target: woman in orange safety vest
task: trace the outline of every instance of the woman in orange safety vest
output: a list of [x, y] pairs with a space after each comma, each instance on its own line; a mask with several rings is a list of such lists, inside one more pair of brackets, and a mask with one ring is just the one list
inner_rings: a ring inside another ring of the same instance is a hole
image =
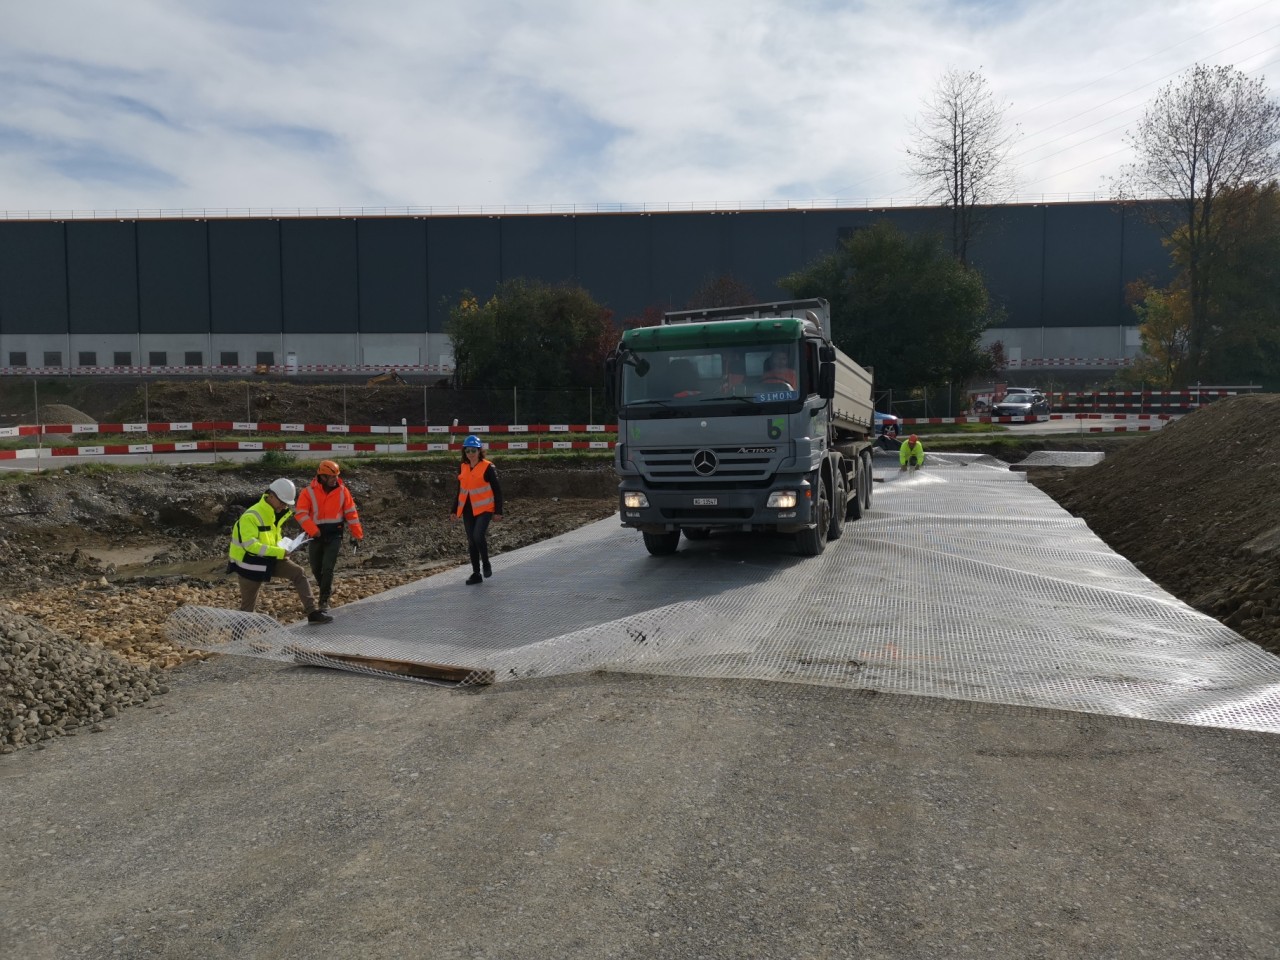
[[493, 573], [489, 558], [486, 536], [490, 520], [502, 520], [502, 494], [495, 466], [483, 457], [481, 440], [476, 435], [468, 435], [463, 443], [463, 457], [458, 478], [457, 504], [455, 516], [462, 519], [466, 532], [473, 574], [465, 581], [469, 585], [480, 584]]

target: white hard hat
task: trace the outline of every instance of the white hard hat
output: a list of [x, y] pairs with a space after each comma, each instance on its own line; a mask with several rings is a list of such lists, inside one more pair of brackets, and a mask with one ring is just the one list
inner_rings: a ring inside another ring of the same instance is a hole
[[280, 478], [273, 481], [269, 486], [269, 491], [285, 504], [291, 506], [296, 502], [296, 488], [294, 483], [290, 480], [286, 478]]

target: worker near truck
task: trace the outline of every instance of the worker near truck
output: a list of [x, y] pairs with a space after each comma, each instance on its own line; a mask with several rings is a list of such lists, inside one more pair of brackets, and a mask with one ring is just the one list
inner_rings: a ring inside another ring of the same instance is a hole
[[288, 559], [289, 552], [306, 541], [304, 534], [295, 539], [282, 536], [282, 527], [293, 515], [292, 508], [296, 501], [296, 488], [293, 482], [283, 477], [272, 482], [259, 500], [243, 513], [234, 526], [230, 537], [228, 571], [237, 573], [241, 600], [240, 611], [253, 613], [262, 585], [276, 575], [290, 581], [302, 604], [309, 623], [316, 624], [332, 623], [334, 619], [316, 605], [305, 570]]
[[458, 480], [455, 517], [463, 520], [473, 574], [466, 580], [466, 585], [477, 585], [493, 575], [487, 545], [487, 531], [491, 520], [501, 520], [503, 507], [502, 492], [496, 469], [483, 455], [483, 444], [479, 437], [471, 434], [465, 438]]
[[920, 467], [924, 464], [925, 455], [923, 446], [920, 442], [917, 435], [911, 434], [899, 447], [900, 470], [907, 470], [910, 466], [913, 470]]
[[304, 532], [313, 539], [307, 544], [309, 566], [319, 588], [319, 608], [327, 611], [332, 593], [333, 581], [346, 530], [350, 529], [353, 547], [357, 552], [364, 537], [364, 532], [353, 496], [340, 476], [341, 466], [333, 460], [323, 460], [318, 464], [316, 476], [298, 495], [295, 517]]

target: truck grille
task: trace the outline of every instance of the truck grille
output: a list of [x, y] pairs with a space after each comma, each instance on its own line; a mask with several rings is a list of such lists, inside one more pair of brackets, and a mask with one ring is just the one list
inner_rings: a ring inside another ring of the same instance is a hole
[[768, 480], [775, 472], [774, 466], [781, 454], [780, 449], [773, 452], [743, 452], [742, 446], [723, 447], [630, 448], [631, 456], [646, 479], [656, 482], [714, 482], [719, 484]]

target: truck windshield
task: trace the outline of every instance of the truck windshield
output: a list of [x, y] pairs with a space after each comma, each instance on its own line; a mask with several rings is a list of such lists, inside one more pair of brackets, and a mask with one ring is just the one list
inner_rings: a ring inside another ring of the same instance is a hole
[[766, 403], [795, 400], [804, 395], [795, 342], [753, 345], [737, 344], [723, 348], [701, 347], [683, 350], [637, 351], [636, 358], [645, 362], [623, 365], [622, 400], [624, 405], [660, 401], [666, 406], [726, 400]]

